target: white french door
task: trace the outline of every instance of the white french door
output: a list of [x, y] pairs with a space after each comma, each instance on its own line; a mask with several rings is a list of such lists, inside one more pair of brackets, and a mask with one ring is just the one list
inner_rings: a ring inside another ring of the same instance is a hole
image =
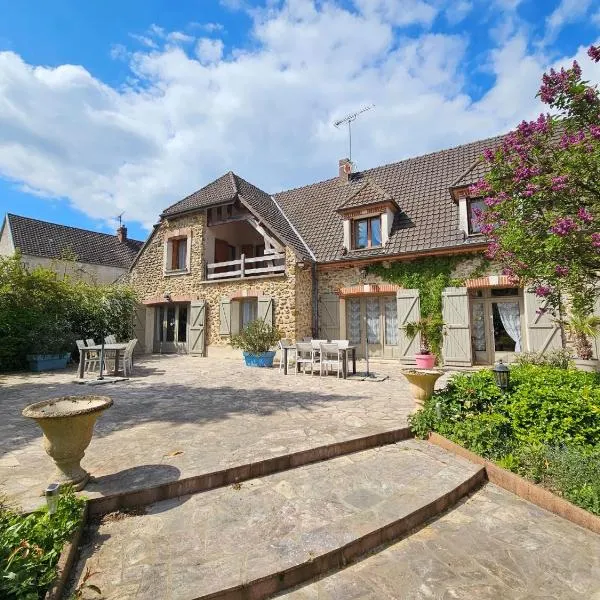
[[398, 356], [398, 335], [397, 302], [395, 296], [365, 296], [357, 298], [347, 298], [346, 303], [346, 336], [352, 344], [357, 345], [357, 356], [363, 358], [365, 353], [365, 340], [368, 346], [369, 357], [378, 358], [394, 358]]

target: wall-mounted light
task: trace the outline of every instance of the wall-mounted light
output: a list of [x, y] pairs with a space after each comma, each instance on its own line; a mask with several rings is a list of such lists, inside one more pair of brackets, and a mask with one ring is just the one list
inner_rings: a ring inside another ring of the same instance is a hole
[[48, 512], [50, 515], [54, 515], [57, 511], [59, 498], [60, 489], [60, 485], [57, 483], [52, 483], [47, 486], [45, 491], [45, 495]]

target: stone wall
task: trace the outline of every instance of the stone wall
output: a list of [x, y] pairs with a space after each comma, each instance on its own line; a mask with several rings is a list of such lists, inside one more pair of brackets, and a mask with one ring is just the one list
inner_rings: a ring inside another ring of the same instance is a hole
[[296, 269], [295, 303], [296, 325], [294, 339], [300, 340], [304, 337], [312, 337], [312, 330], [313, 324], [312, 320], [313, 314], [313, 274], [311, 265], [306, 265], [305, 267]]
[[[174, 302], [185, 302], [203, 298], [207, 303], [206, 343], [208, 347], [228, 347], [229, 337], [220, 335], [220, 315], [219, 306], [222, 297], [237, 297], [264, 295], [274, 298], [274, 321], [285, 337], [296, 339], [297, 335], [310, 335], [312, 312], [312, 282], [310, 269], [301, 269], [296, 264], [296, 257], [291, 249], [286, 248], [286, 273], [280, 275], [216, 282], [204, 281], [205, 254], [204, 243], [205, 218], [202, 213], [161, 222], [153, 233], [152, 237], [130, 273], [129, 282], [139, 295], [140, 300], [152, 310], [152, 306], [164, 302], [163, 297], [167, 292]], [[163, 269], [164, 259], [164, 240], [175, 229], [191, 229], [190, 273], [165, 276]], [[147, 326], [153, 326], [153, 321], [147, 318]], [[152, 350], [146, 346], [147, 353]]]

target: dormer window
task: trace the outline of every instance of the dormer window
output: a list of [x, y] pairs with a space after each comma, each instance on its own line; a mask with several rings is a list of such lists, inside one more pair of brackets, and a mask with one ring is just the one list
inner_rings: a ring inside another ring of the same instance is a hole
[[480, 218], [486, 208], [485, 201], [481, 198], [474, 198], [470, 199], [467, 199], [468, 215], [468, 231], [469, 235], [476, 235], [481, 233], [481, 225]]
[[361, 249], [379, 247], [382, 245], [382, 236], [381, 215], [353, 220], [353, 249]]

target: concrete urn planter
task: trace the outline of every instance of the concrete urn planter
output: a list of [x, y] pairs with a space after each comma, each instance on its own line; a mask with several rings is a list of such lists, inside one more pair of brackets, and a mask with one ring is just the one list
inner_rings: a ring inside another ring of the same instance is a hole
[[599, 369], [599, 360], [587, 360], [583, 359], [575, 358], [574, 363], [577, 369], [582, 371], [589, 372], [597, 372]]
[[54, 461], [57, 468], [54, 481], [58, 482], [62, 487], [70, 485], [77, 491], [83, 489], [89, 479], [89, 473], [82, 468], [80, 463], [91, 440], [95, 422], [102, 412], [112, 406], [113, 402], [108, 396], [66, 396], [40, 402], [27, 406], [22, 412], [23, 416], [34, 419], [42, 429], [44, 436], [44, 448], [47, 453]]
[[417, 411], [422, 408], [425, 401], [432, 396], [434, 389], [435, 383], [439, 377], [443, 375], [443, 371], [435, 370], [408, 369], [401, 371], [409, 383], [412, 395], [415, 401]]

